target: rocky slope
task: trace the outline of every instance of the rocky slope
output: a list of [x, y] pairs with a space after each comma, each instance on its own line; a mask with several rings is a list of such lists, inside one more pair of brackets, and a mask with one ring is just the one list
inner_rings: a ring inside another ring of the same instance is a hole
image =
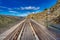
[[57, 4], [51, 8], [50, 9], [50, 14], [47, 14], [48, 10], [44, 10], [46, 11], [40, 13], [34, 14], [29, 15], [28, 18], [31, 18], [39, 22], [40, 23], [44, 24], [46, 21], [53, 23], [58, 23], [56, 22], [60, 20], [56, 20], [54, 20], [58, 18], [59, 19], [60, 13], [60, 0], [58, 0]]

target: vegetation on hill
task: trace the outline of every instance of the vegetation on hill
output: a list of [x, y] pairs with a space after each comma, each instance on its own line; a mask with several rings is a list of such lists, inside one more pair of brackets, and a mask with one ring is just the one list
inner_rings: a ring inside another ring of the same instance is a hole
[[60, 7], [60, 0], [58, 0], [56, 4], [56, 5], [51, 8], [51, 12], [55, 11], [56, 10]]
[[[54, 5], [51, 9], [50, 7], [50, 14], [47, 14], [48, 10], [48, 9], [43, 12], [35, 14], [32, 14], [28, 15], [28, 18], [31, 18], [39, 22], [40, 23], [44, 24], [46, 21], [53, 23], [53, 22], [56, 23], [60, 22], [59, 21], [60, 19], [59, 19], [60, 15], [59, 17], [60, 13], [60, 0], [58, 0], [58, 1], [55, 6]], [[58, 18], [59, 20], [55, 20], [55, 21], [53, 20]], [[57, 21], [58, 21], [59, 22], [57, 22]]]
[[53, 19], [53, 23], [55, 23], [60, 24], [60, 14], [57, 18]]
[[6, 16], [2, 15], [4, 16], [0, 15], [0, 27], [5, 26], [12, 23], [19, 21], [23, 18], [22, 17], [18, 17], [12, 16]]
[[10, 28], [14, 25], [25, 18], [22, 17], [20, 17], [10, 16], [0, 15], [0, 33], [1, 33]]

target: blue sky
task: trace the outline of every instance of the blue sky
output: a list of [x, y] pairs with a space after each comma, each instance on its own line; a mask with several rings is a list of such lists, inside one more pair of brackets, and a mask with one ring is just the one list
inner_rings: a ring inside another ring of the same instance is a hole
[[6, 15], [19, 16], [27, 16], [28, 14], [41, 12], [42, 11], [46, 8], [49, 8], [56, 4], [57, 0], [0, 0], [0, 15]]

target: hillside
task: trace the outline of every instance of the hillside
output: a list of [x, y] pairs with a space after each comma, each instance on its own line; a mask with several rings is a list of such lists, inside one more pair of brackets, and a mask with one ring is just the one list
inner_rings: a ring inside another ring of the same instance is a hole
[[55, 19], [59, 18], [57, 19], [59, 19], [60, 15], [60, 0], [58, 0], [57, 4], [51, 8], [50, 9], [50, 14], [47, 14], [47, 11], [49, 10], [46, 10], [43, 12], [35, 14], [31, 14], [27, 17], [30, 18], [31, 18], [42, 24], [46, 24], [46, 22], [55, 23], [59, 23], [56, 21], [60, 21]]
[[55, 11], [56, 10], [60, 7], [60, 0], [58, 0], [56, 4], [56, 5], [51, 8], [51, 12]]
[[20, 18], [19, 17], [9, 16], [4, 16], [0, 15], [0, 26], [3, 26], [8, 24], [13, 23], [20, 20]]
[[1, 33], [10, 28], [14, 25], [18, 23], [20, 21], [24, 19], [23, 17], [18, 17], [12, 16], [0, 15], [0, 33]]

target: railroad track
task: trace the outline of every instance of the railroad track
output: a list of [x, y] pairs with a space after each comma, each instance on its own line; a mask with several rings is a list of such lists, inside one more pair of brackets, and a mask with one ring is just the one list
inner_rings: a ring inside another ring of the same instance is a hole
[[23, 27], [17, 40], [39, 40], [37, 36], [36, 38], [36, 35], [32, 29], [32, 28], [29, 21], [28, 21], [24, 23], [23, 26]]
[[[15, 26], [8, 31], [10, 31], [12, 32], [8, 32], [10, 33], [6, 32], [4, 33], [0, 36], [0, 40], [56, 40], [56, 38], [54, 34], [47, 30], [44, 26], [40, 25], [33, 20], [27, 19], [29, 20], [25, 20], [18, 24], [17, 25], [19, 26]], [[12, 31], [11, 30], [14, 28], [14, 30]], [[8, 36], [7, 34], [8, 33]], [[6, 34], [6, 35], [5, 36], [5, 34]]]
[[[25, 20], [20, 23], [12, 27], [12, 28], [0, 35], [0, 40], [40, 40], [38, 38], [32, 29], [31, 24], [30, 26], [30, 21], [29, 20]], [[17, 25], [18, 25], [18, 26], [17, 27]], [[10, 32], [9, 33], [9, 31], [10, 31]]]
[[33, 20], [30, 21], [32, 26], [35, 31], [35, 32], [37, 35], [39, 39], [40, 40], [57, 40], [56, 37], [56, 35], [51, 32], [45, 27], [39, 24]]

